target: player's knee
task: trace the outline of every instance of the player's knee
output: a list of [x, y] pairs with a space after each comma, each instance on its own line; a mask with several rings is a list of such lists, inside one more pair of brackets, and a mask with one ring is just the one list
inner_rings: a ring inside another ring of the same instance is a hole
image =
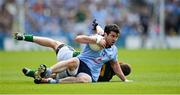
[[84, 73], [79, 73], [77, 76], [77, 77], [79, 81], [79, 82], [84, 83], [88, 83], [92, 82], [92, 80], [90, 76], [88, 74]]
[[79, 59], [77, 58], [73, 58], [67, 61], [69, 61], [68, 64], [69, 62], [68, 67], [68, 69], [71, 71], [75, 70], [78, 66], [79, 64]]

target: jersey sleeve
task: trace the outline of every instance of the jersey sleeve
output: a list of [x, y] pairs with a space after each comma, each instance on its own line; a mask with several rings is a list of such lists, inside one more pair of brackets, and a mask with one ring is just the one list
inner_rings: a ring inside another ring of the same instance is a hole
[[118, 51], [118, 50], [116, 46], [114, 46], [113, 54], [112, 61], [118, 61], [118, 53], [117, 55]]

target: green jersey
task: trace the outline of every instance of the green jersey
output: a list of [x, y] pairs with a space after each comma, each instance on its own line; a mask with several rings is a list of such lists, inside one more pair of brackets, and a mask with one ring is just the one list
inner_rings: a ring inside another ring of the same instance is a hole
[[101, 70], [98, 81], [102, 82], [105, 81], [110, 81], [115, 74], [112, 68], [111, 67], [110, 62], [105, 63], [102, 67]]

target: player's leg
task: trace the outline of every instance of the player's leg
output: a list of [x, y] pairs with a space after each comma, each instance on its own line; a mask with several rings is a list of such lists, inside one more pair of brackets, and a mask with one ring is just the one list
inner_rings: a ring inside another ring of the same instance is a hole
[[91, 76], [87, 74], [82, 72], [83, 73], [79, 73], [76, 77], [72, 76], [67, 77], [60, 79], [47, 78], [43, 78], [40, 80], [35, 79], [34, 82], [34, 83], [38, 84], [43, 83], [48, 83], [52, 84], [59, 83], [88, 83], [92, 82], [92, 80]]
[[56, 52], [57, 47], [62, 44], [64, 44], [64, 43], [48, 38], [44, 37], [40, 37], [31, 35], [24, 35], [19, 33], [15, 33], [15, 39], [18, 40], [25, 40], [23, 41], [33, 42], [40, 45], [47, 47], [49, 47], [55, 50]]
[[62, 72], [68, 69], [70, 72], [71, 70], [71, 72], [74, 76], [77, 72], [79, 64], [79, 59], [75, 57], [64, 61], [61, 61], [55, 64], [49, 68], [46, 69], [46, 66], [42, 64], [38, 69], [37, 74], [41, 74], [36, 76], [41, 76], [42, 78], [47, 77], [48, 77], [53, 73], [57, 73]]

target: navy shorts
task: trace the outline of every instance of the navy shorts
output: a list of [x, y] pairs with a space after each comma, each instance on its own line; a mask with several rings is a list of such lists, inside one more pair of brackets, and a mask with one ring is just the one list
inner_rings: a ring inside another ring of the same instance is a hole
[[92, 82], [95, 82], [93, 78], [92, 77], [91, 71], [89, 67], [82, 61], [79, 59], [80, 63], [79, 68], [77, 74], [82, 73], [82, 72], [88, 74], [90, 77], [91, 75]]

